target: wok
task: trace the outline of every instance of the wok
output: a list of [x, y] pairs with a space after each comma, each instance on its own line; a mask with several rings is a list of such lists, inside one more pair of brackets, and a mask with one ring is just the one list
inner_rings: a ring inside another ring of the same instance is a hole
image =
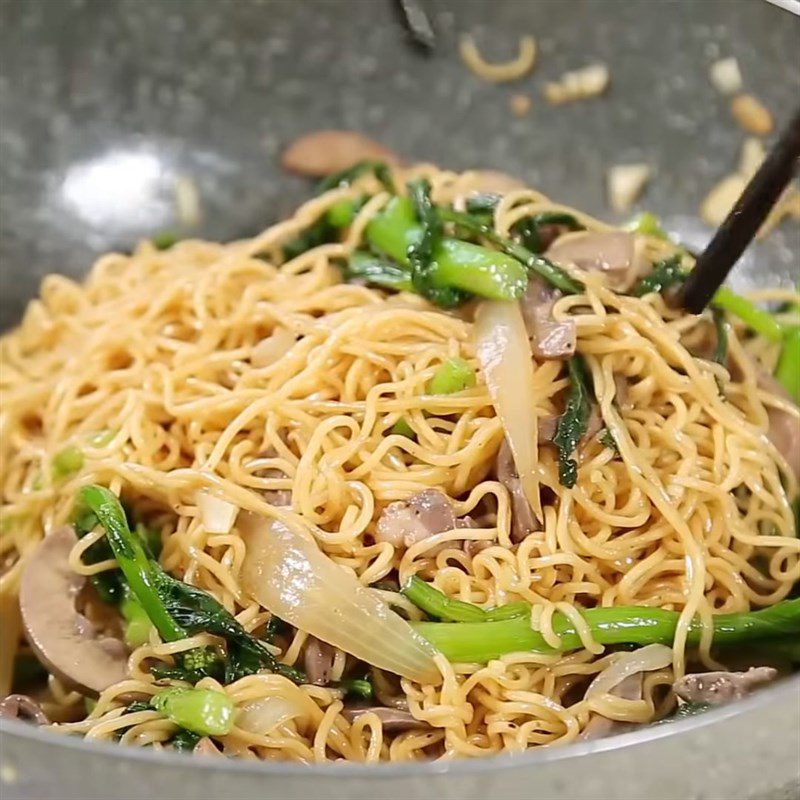
[[[428, 59], [410, 47], [389, 0], [340, 0], [204, 2], [195, 0], [6, 0], [0, 6], [0, 204], [0, 327], [12, 325], [48, 271], [79, 277], [99, 252], [132, 246], [137, 239], [163, 229], [223, 239], [251, 234], [288, 212], [311, 191], [307, 182], [281, 174], [276, 157], [282, 145], [304, 131], [322, 128], [350, 128], [368, 133], [409, 159], [429, 160], [452, 168], [493, 167], [519, 175], [551, 196], [609, 219], [603, 173], [612, 164], [645, 160], [657, 173], [642, 202], [691, 245], [700, 246], [709, 233], [695, 218], [702, 197], [737, 161], [742, 135], [707, 76], [709, 64], [720, 56], [736, 55], [749, 89], [785, 121], [798, 97], [800, 69], [796, 56], [800, 19], [758, 0], [611, 1], [428, 0], [439, 48]], [[800, 677], [794, 677], [741, 702], [695, 718], [604, 740], [479, 761], [365, 767], [353, 764], [317, 767], [205, 760], [95, 744], [4, 721], [0, 742], [0, 792], [3, 798], [237, 798], [486, 798], [767, 798], [795, 798], [800, 787]], [[458, 33], [475, 31], [487, 56], [505, 59], [514, 53], [519, 34], [532, 32], [540, 43], [535, 74], [512, 88], [481, 83], [462, 66], [455, 51]], [[785, 227], [750, 251], [733, 278], [741, 284], [787, 283], [797, 272], [800, 244], [797, 228]], [[541, 94], [542, 81], [594, 61], [608, 63], [613, 81], [607, 97], [557, 108], [546, 105]], [[175, 201], [175, 182], [189, 180], [199, 193], [201, 218], [193, 225], [182, 224]], [[530, 114], [519, 119], [509, 112], [509, 96], [519, 90], [535, 98]]]

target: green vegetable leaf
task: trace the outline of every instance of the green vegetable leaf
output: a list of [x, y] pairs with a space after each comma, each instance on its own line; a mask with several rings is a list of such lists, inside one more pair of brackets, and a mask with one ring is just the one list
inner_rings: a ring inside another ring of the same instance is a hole
[[407, 255], [411, 270], [411, 281], [416, 292], [441, 308], [454, 308], [464, 303], [470, 297], [469, 293], [460, 290], [452, 286], [437, 285], [435, 278], [437, 267], [434, 257], [434, 251], [441, 245], [443, 226], [437, 210], [430, 198], [431, 185], [425, 178], [408, 183], [409, 193], [413, 207], [422, 231], [421, 236], [408, 247]]
[[413, 291], [412, 281], [408, 271], [400, 267], [396, 263], [357, 249], [352, 255], [344, 270], [345, 280], [349, 282], [360, 281], [383, 288], [398, 291]]
[[473, 604], [451, 598], [438, 590], [415, 575], [406, 584], [401, 591], [409, 600], [431, 617], [449, 622], [488, 622], [515, 618], [521, 616], [530, 616], [531, 607], [528, 603], [520, 602], [508, 604], [491, 609], [485, 609]]
[[783, 386], [796, 403], [800, 404], [800, 328], [793, 328], [786, 333], [782, 346], [775, 372], [775, 377]]
[[278, 662], [262, 642], [246, 632], [239, 622], [212, 596], [169, 575], [148, 555], [140, 538], [129, 529], [122, 506], [114, 495], [103, 487], [92, 485], [83, 488], [79, 495], [81, 504], [87, 506], [106, 530], [106, 539], [134, 596], [165, 641], [175, 641], [204, 631], [221, 637], [226, 641], [225, 683], [266, 668], [299, 683], [304, 679], [301, 672]]
[[521, 244], [533, 253], [540, 254], [545, 248], [545, 243], [542, 234], [542, 228], [546, 226], [554, 226], [564, 227], [569, 231], [583, 230], [584, 228], [573, 215], [563, 212], [543, 212], [520, 220], [511, 227], [511, 233], [520, 239]]
[[152, 236], [151, 241], [153, 245], [157, 250], [164, 251], [169, 249], [175, 245], [180, 239], [179, 235], [173, 231], [165, 230]]
[[681, 284], [685, 281], [687, 273], [683, 268], [681, 254], [676, 254], [655, 264], [652, 271], [640, 280], [632, 290], [632, 294], [637, 297], [642, 297], [651, 293], [663, 293], [672, 288]]
[[[544, 639], [541, 633], [532, 629], [526, 615], [500, 621], [452, 623], [448, 622], [411, 622], [411, 626], [434, 646], [452, 663], [484, 663], [513, 652], [556, 652]], [[681, 613], [658, 608], [617, 606], [590, 609], [581, 612], [595, 641], [604, 645], [634, 644], [642, 646], [652, 643], [672, 644]], [[792, 642], [800, 638], [800, 598], [783, 601], [758, 611], [715, 615], [712, 619], [714, 646], [728, 646], [775, 641]], [[571, 621], [558, 611], [553, 617], [553, 628], [560, 638], [559, 653], [582, 648], [582, 641]], [[691, 624], [687, 638], [688, 646], [698, 645], [703, 623], [696, 621]]]
[[485, 239], [522, 264], [529, 271], [538, 275], [549, 284], [569, 294], [576, 294], [581, 292], [583, 288], [581, 284], [570, 277], [562, 268], [540, 255], [532, 252], [522, 245], [497, 234], [491, 224], [478, 217], [446, 207], [439, 208], [441, 221], [453, 223]]
[[173, 749], [179, 752], [192, 752], [202, 737], [198, 734], [188, 730], [180, 729], [173, 737], [170, 743]]
[[201, 736], [214, 735], [224, 735], [230, 732], [233, 726], [235, 707], [233, 702], [227, 694], [216, 690], [192, 688], [171, 688], [154, 695], [151, 699], [152, 707], [164, 714], [178, 726]]
[[581, 356], [575, 356], [567, 362], [570, 381], [570, 388], [564, 412], [559, 419], [553, 441], [559, 452], [559, 477], [561, 484], [569, 488], [575, 485], [577, 477], [577, 464], [572, 455], [586, 430], [591, 407], [588, 371]]

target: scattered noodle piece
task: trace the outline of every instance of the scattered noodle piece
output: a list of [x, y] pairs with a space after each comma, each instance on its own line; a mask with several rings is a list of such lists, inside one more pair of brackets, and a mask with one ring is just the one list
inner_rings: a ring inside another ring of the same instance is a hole
[[767, 135], [773, 130], [774, 124], [772, 116], [768, 109], [755, 97], [749, 94], [744, 94], [736, 96], [731, 103], [731, 113], [739, 125], [748, 133], [761, 136]]
[[741, 91], [743, 83], [741, 74], [737, 60], [731, 56], [717, 61], [712, 64], [709, 70], [709, 77], [711, 82], [717, 90], [724, 94], [731, 95]]
[[608, 190], [611, 207], [618, 213], [628, 212], [642, 192], [651, 175], [651, 167], [645, 163], [615, 165], [608, 170]]
[[465, 64], [475, 75], [488, 81], [498, 83], [516, 80], [521, 78], [530, 72], [534, 67], [537, 51], [535, 39], [530, 34], [520, 38], [518, 55], [514, 60], [503, 63], [490, 63], [485, 60], [479, 51], [473, 37], [466, 35], [461, 38], [459, 48], [460, 54]]
[[610, 74], [606, 65], [597, 63], [574, 71], [567, 72], [556, 82], [547, 83], [544, 88], [545, 98], [552, 104], [558, 104], [585, 99], [602, 94], [606, 89], [610, 81]]
[[529, 96], [521, 94], [516, 94], [511, 96], [510, 101], [510, 106], [512, 113], [516, 116], [521, 117], [526, 115], [530, 111], [532, 104], [531, 98]]

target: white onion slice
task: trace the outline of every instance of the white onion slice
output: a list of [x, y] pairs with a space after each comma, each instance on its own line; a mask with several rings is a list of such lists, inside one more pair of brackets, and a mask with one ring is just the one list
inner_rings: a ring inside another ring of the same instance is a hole
[[204, 528], [207, 532], [217, 534], [226, 534], [231, 531], [239, 511], [239, 507], [228, 501], [205, 490], [199, 490], [196, 494], [196, 501]]
[[665, 668], [672, 663], [673, 653], [670, 647], [660, 644], [650, 644], [636, 650], [619, 654], [614, 662], [597, 675], [589, 686], [586, 693], [586, 698], [599, 694], [608, 693], [624, 680], [634, 674], [653, 671]]
[[276, 362], [285, 355], [294, 344], [296, 340], [295, 334], [287, 328], [281, 327], [276, 327], [271, 334], [260, 341], [252, 350], [250, 360], [253, 367], [260, 368], [266, 367]]
[[537, 465], [537, 421], [532, 352], [519, 303], [500, 301], [485, 301], [478, 308], [475, 321], [477, 356], [496, 412], [502, 423], [525, 495], [532, 509], [540, 521], [543, 519], [536, 471]]
[[251, 733], [262, 735], [266, 735], [280, 725], [284, 724], [297, 717], [306, 716], [306, 711], [295, 703], [285, 697], [273, 696], [246, 703], [241, 709], [235, 720], [236, 726]]
[[383, 602], [378, 595], [360, 584], [354, 575], [328, 558], [305, 532], [277, 520], [267, 520], [248, 513], [241, 516], [239, 529], [247, 550], [241, 573], [243, 586], [260, 604], [274, 615], [369, 664], [424, 684], [439, 683], [441, 678], [433, 658], [437, 651]]

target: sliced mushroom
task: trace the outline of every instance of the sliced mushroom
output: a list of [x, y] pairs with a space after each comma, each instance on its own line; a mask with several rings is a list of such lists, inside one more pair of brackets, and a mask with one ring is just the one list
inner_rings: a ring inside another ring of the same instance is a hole
[[65, 526], [54, 531], [39, 544], [26, 564], [22, 575], [19, 599], [24, 629], [30, 645], [42, 663], [66, 685], [88, 696], [96, 696], [106, 688], [124, 679], [127, 674], [127, 649], [121, 640], [113, 637], [100, 635], [88, 619], [76, 610], [76, 600], [87, 579], [73, 572], [68, 565], [68, 556], [76, 541], [76, 535], [71, 527]]
[[349, 168], [363, 160], [377, 160], [392, 164], [398, 162], [396, 155], [389, 150], [370, 138], [354, 131], [334, 130], [322, 130], [309, 133], [301, 136], [288, 145], [281, 155], [281, 164], [284, 169], [302, 175], [313, 177], [324, 177]]
[[637, 257], [635, 235], [625, 232], [603, 232], [587, 231], [559, 239], [545, 252], [548, 258], [558, 263], [570, 263], [586, 271], [598, 271], [607, 274], [610, 285], [619, 290], [629, 289], [638, 278], [644, 266], [643, 260]]
[[310, 684], [324, 686], [329, 683], [335, 662], [336, 652], [335, 647], [310, 635], [306, 640], [304, 652], [304, 666], [307, 678]]
[[746, 696], [759, 686], [772, 681], [777, 677], [778, 671], [771, 667], [751, 667], [745, 672], [734, 672], [718, 671], [685, 675], [673, 683], [673, 690], [678, 697], [687, 702], [721, 705]]
[[567, 358], [575, 354], [577, 335], [575, 323], [573, 319], [557, 320], [552, 315], [553, 304], [562, 296], [560, 291], [544, 283], [541, 279], [534, 277], [529, 280], [528, 287], [520, 302], [521, 310], [529, 336], [533, 355], [540, 359], [558, 359]]
[[[578, 739], [585, 740], [591, 740], [628, 732], [638, 727], [638, 723], [623, 722], [610, 719], [599, 714], [593, 714]], [[641, 700], [643, 695], [643, 674], [639, 672], [629, 676], [616, 685], [609, 693], [626, 700]]]
[[0, 700], [0, 717], [5, 718], [32, 722], [38, 725], [45, 725], [49, 724], [49, 720], [37, 702], [28, 696], [21, 694], [11, 694]]
[[431, 727], [427, 723], [414, 718], [410, 712], [398, 709], [378, 706], [371, 706], [367, 707], [354, 707], [344, 708], [341, 713], [351, 724], [365, 713], [373, 713], [381, 720], [384, 730], [391, 733], [396, 733], [414, 729]]

